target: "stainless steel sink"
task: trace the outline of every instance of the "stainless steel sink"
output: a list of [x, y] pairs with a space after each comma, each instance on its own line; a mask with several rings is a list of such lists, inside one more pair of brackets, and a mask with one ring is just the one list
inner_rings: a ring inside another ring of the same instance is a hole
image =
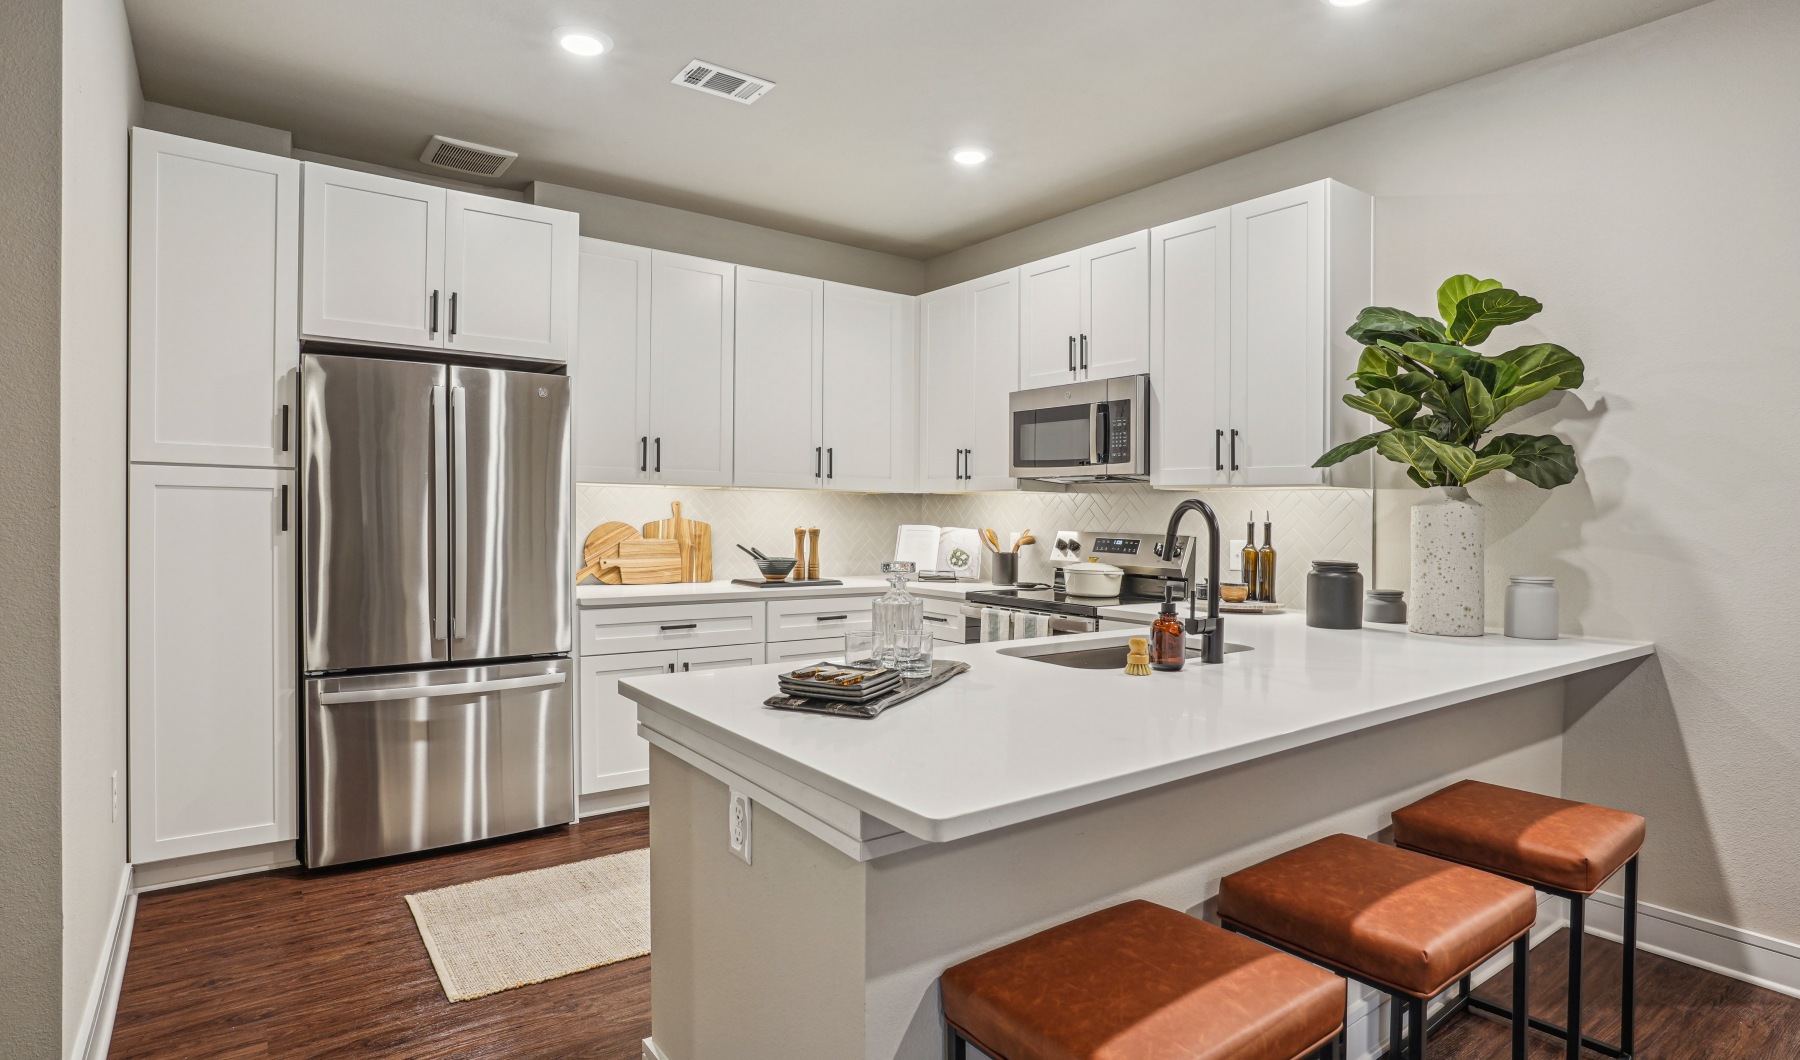
[[[1096, 670], [1124, 670], [1129, 649], [1128, 641], [1099, 644], [1088, 642], [1070, 645], [1058, 650], [1053, 639], [1047, 643], [1043, 642], [1003, 650], [999, 653], [1038, 662], [1073, 668]], [[1227, 642], [1224, 650], [1228, 654], [1253, 650], [1250, 646]], [[1198, 648], [1189, 647], [1186, 652], [1188, 659], [1196, 664], [1202, 653]]]

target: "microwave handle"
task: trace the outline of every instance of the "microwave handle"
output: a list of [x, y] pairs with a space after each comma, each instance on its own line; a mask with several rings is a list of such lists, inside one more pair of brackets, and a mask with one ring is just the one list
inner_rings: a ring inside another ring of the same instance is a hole
[[1095, 444], [1094, 455], [1094, 464], [1105, 465], [1110, 463], [1110, 448], [1109, 444], [1110, 428], [1110, 403], [1102, 401], [1094, 405]]

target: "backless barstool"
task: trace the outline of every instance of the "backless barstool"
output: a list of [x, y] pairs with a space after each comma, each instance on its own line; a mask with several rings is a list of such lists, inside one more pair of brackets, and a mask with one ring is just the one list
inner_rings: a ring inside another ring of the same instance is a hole
[[946, 970], [939, 981], [953, 1060], [965, 1060], [971, 1042], [994, 1060], [1297, 1060], [1327, 1055], [1338, 1059], [1347, 986], [1337, 975], [1177, 911], [1139, 899], [1081, 917], [980, 955]]
[[[1224, 925], [1387, 993], [1391, 997], [1389, 1057], [1424, 1060], [1428, 1035], [1438, 1021], [1427, 1021], [1427, 1004], [1509, 945], [1513, 947], [1513, 987], [1519, 996], [1526, 995], [1529, 936], [1537, 908], [1531, 888], [1488, 873], [1348, 835], [1327, 837], [1226, 876], [1221, 882], [1217, 910]], [[1512, 1057], [1521, 1060], [1526, 1057], [1526, 1024], [1513, 1021]]]
[[[1634, 1049], [1636, 925], [1638, 904], [1638, 858], [1646, 833], [1644, 818], [1634, 814], [1466, 779], [1393, 813], [1395, 845], [1497, 874], [1570, 902], [1568, 1028], [1533, 1018], [1529, 1025], [1566, 1040], [1566, 1057], [1576, 1060], [1583, 1045], [1606, 1056], [1629, 1060]], [[1615, 1046], [1581, 1035], [1582, 969], [1586, 900], [1623, 866], [1625, 870], [1620, 1043]], [[1508, 1009], [1469, 995], [1470, 983], [1464, 982], [1458, 1002], [1471, 1008], [1511, 1018]], [[1514, 993], [1514, 1007], [1521, 1007], [1523, 994]]]

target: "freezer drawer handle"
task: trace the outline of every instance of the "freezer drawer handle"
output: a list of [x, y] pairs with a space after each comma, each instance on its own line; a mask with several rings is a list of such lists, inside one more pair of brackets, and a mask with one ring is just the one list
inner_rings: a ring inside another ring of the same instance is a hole
[[565, 683], [567, 676], [564, 672], [485, 681], [425, 686], [407, 686], [359, 691], [342, 691], [321, 693], [317, 698], [320, 703], [326, 705], [387, 701], [401, 699], [434, 698], [468, 695], [481, 695], [497, 692], [522, 689], [559, 686]]
[[669, 624], [659, 626], [659, 631], [675, 631], [696, 629], [698, 624], [694, 622], [689, 623]]

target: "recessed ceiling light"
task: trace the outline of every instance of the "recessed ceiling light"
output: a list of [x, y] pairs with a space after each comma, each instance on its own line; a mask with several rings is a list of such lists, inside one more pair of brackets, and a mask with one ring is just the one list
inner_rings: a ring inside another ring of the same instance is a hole
[[990, 154], [983, 149], [975, 148], [961, 148], [952, 153], [952, 159], [959, 164], [971, 166], [980, 164], [988, 160]]
[[590, 30], [570, 27], [557, 30], [555, 37], [563, 49], [577, 55], [587, 57], [597, 56], [611, 49], [613, 42], [607, 35]]
[[1369, 2], [1369, 0], [1326, 0], [1326, 2], [1332, 6], [1343, 7], [1348, 7], [1359, 6]]

